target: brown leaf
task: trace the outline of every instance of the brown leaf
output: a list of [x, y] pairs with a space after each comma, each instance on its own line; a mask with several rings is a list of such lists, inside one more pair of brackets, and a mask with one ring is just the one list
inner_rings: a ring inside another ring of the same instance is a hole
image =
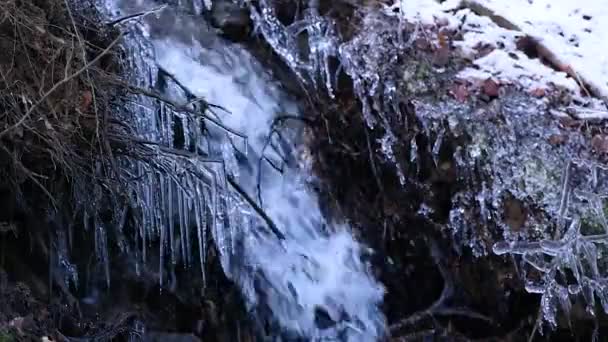
[[510, 198], [505, 201], [504, 210], [505, 221], [513, 231], [517, 231], [521, 230], [524, 226], [526, 222], [527, 218], [527, 211], [524, 207], [522, 202], [514, 198]]
[[579, 128], [582, 124], [582, 122], [573, 118], [567, 117], [562, 117], [564, 118], [559, 118], [559, 122], [562, 127], [567, 128]]
[[608, 153], [608, 138], [599, 134], [594, 136], [591, 140], [591, 146], [596, 152], [604, 154], [604, 153]]
[[448, 37], [445, 31], [439, 31], [438, 34], [438, 38], [439, 46], [442, 48], [449, 47], [448, 41]]
[[449, 46], [445, 45], [446, 46], [440, 46], [435, 52], [433, 56], [433, 64], [437, 66], [444, 66], [449, 62], [450, 54], [450, 50]]
[[539, 88], [541, 87], [532, 89], [530, 93], [534, 96], [540, 98], [545, 96], [546, 94], [546, 90], [543, 88]]
[[427, 51], [431, 50], [431, 45], [429, 41], [425, 38], [421, 36], [422, 37], [418, 37], [414, 42], [415, 45], [418, 50]]
[[498, 83], [490, 78], [488, 78], [488, 79], [484, 81], [482, 86], [482, 90], [484, 94], [490, 97], [498, 97], [499, 93], [499, 89], [500, 87]]
[[93, 99], [93, 95], [91, 91], [89, 90], [87, 90], [83, 92], [81, 100], [80, 111], [83, 112], [87, 111], [92, 103]]
[[552, 145], [557, 146], [562, 144], [567, 141], [567, 137], [565, 135], [559, 134], [552, 134], [549, 138], [549, 143]]
[[453, 95], [456, 100], [465, 103], [468, 98], [469, 94], [469, 90], [468, 90], [466, 85], [464, 84], [456, 84], [450, 89], [450, 93]]

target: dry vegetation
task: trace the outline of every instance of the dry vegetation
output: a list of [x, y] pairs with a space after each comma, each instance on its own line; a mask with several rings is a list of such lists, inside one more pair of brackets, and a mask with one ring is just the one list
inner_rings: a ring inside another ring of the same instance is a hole
[[64, 0], [48, 1], [1, 0], [0, 8], [0, 157], [3, 186], [17, 191], [21, 184], [30, 181], [54, 201], [49, 185], [64, 177], [68, 180], [93, 174], [92, 170], [102, 164], [112, 163], [112, 151], [110, 134], [118, 129], [112, 122], [111, 99], [117, 95], [117, 90], [103, 81], [112, 70], [117, 70], [116, 46], [121, 34], [99, 24], [75, 18]]
[[[49, 312], [58, 312], [41, 299], [50, 295], [43, 286], [36, 286], [39, 271], [27, 267], [51, 258], [51, 242], [47, 243], [49, 234], [44, 217], [47, 210], [69, 212], [76, 206], [71, 200], [71, 192], [79, 187], [74, 184], [102, 184], [109, 189], [119, 189], [115, 170], [117, 147], [129, 145], [129, 127], [116, 120], [116, 109], [122, 98], [120, 88], [110, 83], [121, 72], [119, 53], [120, 32], [104, 24], [84, 9], [78, 9], [78, 14], [68, 7], [68, 0], [0, 0], [0, 227], [0, 257], [0, 319], [0, 333], [13, 331], [20, 336], [40, 336], [52, 331], [53, 319]], [[40, 224], [33, 224], [16, 218], [17, 211], [32, 217], [41, 217]], [[19, 247], [22, 240], [29, 241], [38, 254]], [[12, 277], [25, 283], [14, 285], [6, 281]], [[16, 289], [33, 289], [25, 294], [16, 293]], [[14, 325], [20, 319], [31, 323]], [[70, 306], [56, 306], [68, 308], [64, 314], [70, 314]]]

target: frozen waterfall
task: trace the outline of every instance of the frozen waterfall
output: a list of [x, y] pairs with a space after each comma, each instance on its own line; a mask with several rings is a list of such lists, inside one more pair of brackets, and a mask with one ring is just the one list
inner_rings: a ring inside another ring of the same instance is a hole
[[[311, 340], [378, 341], [384, 335], [385, 321], [379, 307], [385, 290], [370, 274], [369, 265], [360, 258], [369, 251], [353, 239], [348, 227], [330, 225], [323, 217], [315, 194], [307, 188], [312, 176], [299, 156], [300, 128], [275, 130], [273, 125], [281, 115], [300, 116], [298, 107], [245, 48], [218, 38], [200, 17], [180, 14], [183, 10], [168, 7], [124, 27], [132, 32], [124, 43], [139, 87], [157, 90], [173, 102], [187, 104], [191, 112], [185, 113], [148, 98], [148, 105], [133, 108], [134, 120], [141, 137], [173, 150], [183, 150], [185, 154], [178, 156], [165, 155], [165, 172], [146, 173], [142, 165], [128, 165], [142, 174], [134, 200], [142, 207], [140, 236], [141, 262], [146, 262], [145, 253], [149, 239], [160, 239], [161, 284], [166, 263], [174, 266], [204, 263], [208, 232], [220, 254], [223, 270], [238, 286], [252, 312], [268, 314], [281, 328], [281, 336]], [[124, 4], [106, 0], [110, 15], [118, 17], [152, 8], [158, 4], [142, 2]], [[203, 107], [200, 98], [214, 105], [206, 118], [195, 118], [192, 113]]]

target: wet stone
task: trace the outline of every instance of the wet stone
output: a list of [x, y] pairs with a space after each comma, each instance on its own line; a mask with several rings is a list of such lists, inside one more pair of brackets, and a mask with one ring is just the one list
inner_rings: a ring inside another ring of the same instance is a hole
[[209, 14], [210, 21], [213, 26], [220, 29], [223, 36], [233, 41], [243, 41], [247, 39], [251, 30], [252, 26], [248, 10], [242, 6], [238, 5], [231, 1], [213, 1], [210, 13]]

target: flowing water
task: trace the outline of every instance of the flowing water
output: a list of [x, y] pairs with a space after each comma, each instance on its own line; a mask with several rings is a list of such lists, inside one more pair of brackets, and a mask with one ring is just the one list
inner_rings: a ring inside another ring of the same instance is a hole
[[[300, 157], [302, 125], [297, 122], [288, 129], [275, 129], [291, 117], [304, 115], [269, 74], [244, 47], [219, 38], [201, 17], [189, 14], [192, 8], [176, 6], [167, 8], [122, 25], [132, 33], [125, 38], [125, 47], [134, 76], [131, 82], [142, 88], [154, 89], [173, 102], [187, 104], [190, 113], [179, 112], [166, 103], [143, 97], [130, 110], [133, 122], [140, 136], [159, 145], [157, 150], [164, 166], [161, 173], [139, 163], [125, 163], [125, 167], [142, 176], [134, 186], [133, 200], [141, 209], [141, 227], [137, 234], [137, 265], [148, 263], [150, 240], [160, 240], [159, 282], [165, 285], [174, 267], [204, 264], [208, 240], [212, 240], [220, 254], [223, 270], [239, 287], [248, 307], [258, 315], [266, 315], [280, 326], [277, 336], [315, 340], [373, 341], [383, 337], [386, 323], [379, 308], [384, 294], [383, 288], [370, 274], [369, 266], [361, 257], [371, 252], [355, 241], [348, 227], [329, 224], [322, 215], [316, 195], [308, 187], [314, 178], [307, 169], [306, 159]], [[109, 16], [116, 18], [156, 7], [157, 3], [105, 0]], [[202, 108], [200, 98], [223, 108], [215, 108], [208, 119], [196, 118], [194, 114]], [[100, 241], [105, 241], [104, 227], [96, 227]], [[205, 4], [201, 2], [193, 6], [198, 10]]]

